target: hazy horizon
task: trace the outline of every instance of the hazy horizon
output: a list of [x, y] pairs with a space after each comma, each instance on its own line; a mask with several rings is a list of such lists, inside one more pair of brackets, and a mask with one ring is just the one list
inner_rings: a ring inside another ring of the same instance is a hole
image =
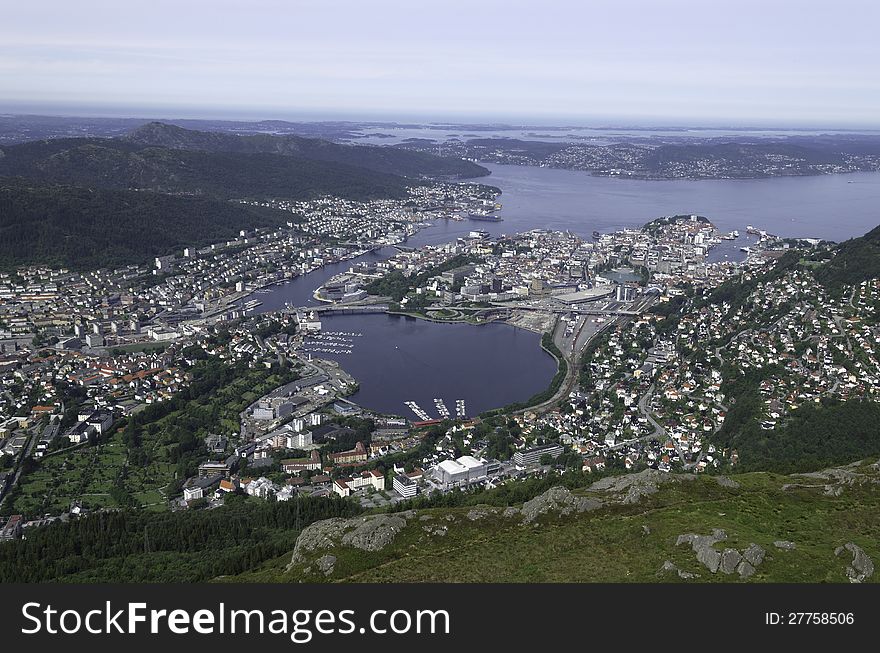
[[713, 2], [624, 0], [591, 2], [547, 0], [536, 10], [533, 3], [494, 0], [472, 3], [455, 0], [443, 4], [443, 12], [419, 10], [400, 0], [354, 3], [341, 0], [170, 1], [154, 0], [147, 10], [105, 0], [84, 0], [76, 3], [38, 0], [6, 8], [0, 30], [0, 112], [56, 115], [314, 121], [463, 122], [579, 126], [654, 126], [751, 128], [880, 129], [880, 79], [875, 70], [880, 47], [873, 33], [880, 11], [874, 3], [856, 0], [827, 4], [746, 0]]
[[761, 120], [738, 122], [715, 120], [638, 117], [626, 119], [614, 117], [580, 117], [528, 116], [401, 114], [337, 111], [288, 111], [262, 112], [256, 107], [251, 113], [214, 107], [147, 108], [106, 106], [77, 106], [49, 104], [34, 104], [0, 101], [0, 116], [34, 116], [79, 119], [123, 119], [157, 121], [207, 120], [211, 121], [248, 122], [275, 121], [295, 123], [349, 123], [406, 124], [464, 126], [470, 124], [484, 126], [541, 128], [622, 129], [668, 129], [767, 131], [839, 131], [864, 133], [880, 131], [880, 125], [842, 124], [831, 122], [774, 122]]

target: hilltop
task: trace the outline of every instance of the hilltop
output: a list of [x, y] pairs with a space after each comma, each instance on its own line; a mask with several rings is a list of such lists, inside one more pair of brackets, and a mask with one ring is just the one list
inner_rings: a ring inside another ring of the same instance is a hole
[[4, 156], [0, 158], [0, 176], [21, 177], [37, 182], [116, 190], [146, 190], [169, 194], [207, 196], [222, 199], [257, 197], [277, 197], [296, 200], [331, 195], [357, 200], [403, 196], [407, 181], [401, 177], [343, 163], [318, 161], [302, 157], [263, 153], [210, 152], [144, 145], [120, 139], [85, 138], [30, 142], [3, 148]]
[[249, 572], [223, 580], [246, 582], [836, 582], [877, 581], [872, 564], [880, 555], [876, 540], [880, 532], [880, 467], [864, 462], [812, 474], [785, 476], [763, 473], [742, 474], [731, 477], [662, 474], [653, 470], [599, 480], [586, 489], [570, 491], [560, 484], [519, 506], [464, 505], [454, 508], [434, 508], [316, 522], [304, 530], [292, 551]]
[[488, 169], [471, 162], [456, 158], [445, 158], [426, 153], [386, 147], [358, 145], [343, 145], [320, 139], [289, 135], [254, 134], [242, 135], [218, 132], [206, 132], [191, 130], [159, 122], [152, 122], [134, 130], [124, 137], [126, 141], [144, 146], [217, 153], [258, 154], [269, 154], [301, 158], [315, 161], [355, 166], [380, 173], [414, 178], [423, 177], [471, 178], [489, 175]]

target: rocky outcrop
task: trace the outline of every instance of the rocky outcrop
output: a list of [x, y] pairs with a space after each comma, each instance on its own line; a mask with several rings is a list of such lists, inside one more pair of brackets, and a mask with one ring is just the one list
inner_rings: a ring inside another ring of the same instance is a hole
[[670, 474], [649, 468], [637, 473], [603, 478], [595, 482], [589, 487], [589, 491], [602, 493], [606, 495], [615, 495], [609, 499], [615, 503], [630, 504], [637, 503], [643, 498], [659, 491], [661, 485], [669, 482], [695, 480], [695, 476], [691, 474]]
[[377, 551], [382, 549], [393, 541], [394, 537], [406, 526], [406, 521], [403, 517], [395, 515], [376, 515], [362, 518], [353, 529], [346, 531], [342, 537], [342, 544], [367, 551]]
[[875, 474], [865, 472], [876, 471], [880, 465], [880, 461], [866, 469], [862, 460], [845, 466], [830, 468], [815, 472], [792, 474], [792, 478], [801, 478], [804, 482], [784, 484], [781, 488], [786, 491], [799, 488], [821, 490], [823, 495], [834, 497], [841, 496], [847, 487], [866, 484], [876, 484], [880, 482]]
[[739, 483], [725, 476], [715, 476], [714, 478], [719, 486], [732, 489], [736, 489], [740, 487]]
[[760, 564], [764, 561], [766, 551], [760, 546], [753, 543], [742, 552], [733, 548], [727, 548], [720, 552], [714, 548], [716, 544], [727, 539], [727, 533], [720, 529], [716, 529], [709, 535], [699, 535], [691, 533], [679, 535], [676, 541], [676, 546], [683, 544], [690, 544], [698, 562], [705, 566], [712, 573], [721, 572], [728, 575], [736, 573], [742, 578], [747, 578], [753, 575]]
[[603, 505], [601, 501], [584, 497], [576, 497], [566, 488], [562, 486], [555, 486], [531, 500], [524, 503], [521, 512], [525, 523], [531, 523], [541, 515], [552, 512], [562, 515], [566, 515], [576, 512], [584, 512], [597, 509]]
[[835, 551], [835, 556], [840, 556], [846, 551], [852, 554], [852, 560], [851, 565], [847, 567], [846, 574], [851, 583], [862, 583], [873, 575], [874, 569], [873, 563], [869, 556], [856, 544], [850, 542], [841, 547], [838, 547]]
[[697, 560], [713, 573], [716, 573], [721, 563], [721, 555], [718, 551], [714, 549], [714, 545], [719, 542], [727, 539], [727, 535], [723, 530], [715, 529], [711, 535], [699, 535], [691, 533], [680, 535], [677, 539], [676, 546], [687, 543], [691, 544], [692, 549], [696, 554]]
[[291, 560], [291, 565], [305, 561], [307, 552], [332, 548], [341, 545], [352, 547], [367, 551], [379, 551], [392, 542], [394, 538], [407, 524], [402, 512], [400, 515], [382, 514], [346, 519], [342, 518], [334, 518], [313, 523], [306, 527], [297, 539]]

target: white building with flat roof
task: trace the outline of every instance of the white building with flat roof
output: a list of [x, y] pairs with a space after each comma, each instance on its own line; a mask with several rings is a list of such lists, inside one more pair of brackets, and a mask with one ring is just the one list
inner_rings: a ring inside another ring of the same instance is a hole
[[484, 479], [487, 475], [485, 463], [471, 456], [462, 456], [455, 460], [446, 460], [441, 462], [433, 468], [432, 475], [439, 484], [446, 487], [465, 485]]

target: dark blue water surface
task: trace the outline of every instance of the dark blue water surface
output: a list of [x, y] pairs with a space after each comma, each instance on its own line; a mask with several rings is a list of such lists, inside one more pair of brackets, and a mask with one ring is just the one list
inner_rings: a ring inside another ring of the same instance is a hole
[[350, 354], [321, 353], [314, 355], [336, 360], [360, 382], [360, 389], [350, 400], [371, 409], [404, 415], [412, 419], [419, 418], [404, 405], [404, 401], [416, 401], [433, 419], [439, 416], [434, 404], [434, 398], [442, 399], [454, 415], [456, 399], [464, 399], [468, 415], [472, 416], [484, 411], [527, 398], [546, 389], [556, 370], [556, 361], [540, 348], [540, 335], [500, 323], [481, 325], [435, 323], [408, 317], [382, 314], [360, 315], [336, 315], [322, 317], [323, 331], [363, 334], [351, 337]]

